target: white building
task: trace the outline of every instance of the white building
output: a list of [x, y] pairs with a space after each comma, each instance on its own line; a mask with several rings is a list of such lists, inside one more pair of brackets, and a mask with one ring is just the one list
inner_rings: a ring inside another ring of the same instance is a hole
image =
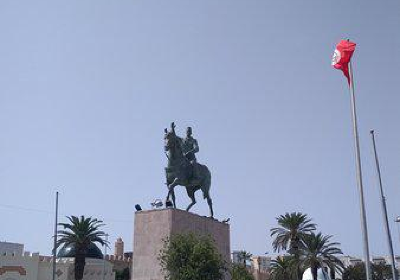
[[251, 259], [251, 265], [253, 270], [258, 271], [269, 271], [271, 263], [271, 257], [267, 256], [253, 256]]
[[[33, 254], [26, 252], [23, 254], [11, 254], [7, 253], [0, 256], [0, 280], [52, 280], [52, 258], [48, 256], [41, 256], [37, 253]], [[86, 264], [84, 272], [84, 280], [96, 280], [103, 279], [103, 272], [106, 280], [115, 280], [115, 274], [113, 271], [113, 266], [110, 262], [103, 260], [103, 255], [98, 254], [99, 250], [98, 248], [97, 251], [91, 250], [91, 257], [86, 258]], [[74, 280], [74, 257], [68, 257], [68, 254], [73, 254], [74, 252], [73, 248], [64, 248], [60, 253], [56, 263], [56, 280]]]
[[234, 251], [230, 254], [232, 254], [232, 262], [236, 264], [240, 262], [242, 262], [240, 254], [241, 251]]
[[[395, 256], [395, 265], [397, 269], [400, 269], [400, 256]], [[387, 264], [391, 264], [391, 258], [390, 256], [386, 256], [384, 257]]]
[[232, 263], [237, 264], [243, 264], [245, 262], [246, 267], [251, 268], [252, 266], [252, 257], [249, 259], [244, 260], [244, 258], [243, 253], [247, 252], [242, 250], [241, 251], [237, 250], [235, 250], [231, 253], [232, 255]]
[[362, 259], [350, 256], [339, 256], [338, 258], [341, 260], [345, 268], [346, 267], [353, 266], [355, 265], [363, 262]]
[[5, 242], [0, 242], [0, 255], [10, 254], [22, 255], [24, 250], [24, 244]]

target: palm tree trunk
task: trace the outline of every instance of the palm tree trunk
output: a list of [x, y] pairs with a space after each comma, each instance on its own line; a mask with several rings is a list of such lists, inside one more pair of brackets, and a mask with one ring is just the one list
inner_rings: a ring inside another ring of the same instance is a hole
[[297, 280], [302, 280], [302, 276], [301, 269], [299, 264], [297, 264], [296, 267], [296, 272]]
[[291, 238], [291, 245], [290, 252], [295, 258], [295, 270], [296, 268], [295, 274], [296, 280], [302, 280], [301, 270], [300, 267], [299, 263], [300, 263], [299, 249], [298, 240], [295, 238]]
[[296, 280], [302, 280], [302, 273], [300, 265], [300, 256], [298, 250], [296, 249], [294, 257], [295, 257], [295, 266]]
[[316, 266], [311, 266], [311, 271], [313, 279], [313, 280], [317, 280], [318, 267]]
[[85, 254], [77, 253], [75, 257], [75, 280], [82, 280], [83, 278], [84, 271], [85, 265]]

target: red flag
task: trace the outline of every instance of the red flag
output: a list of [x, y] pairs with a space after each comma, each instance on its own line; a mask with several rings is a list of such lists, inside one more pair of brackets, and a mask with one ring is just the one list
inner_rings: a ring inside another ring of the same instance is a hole
[[355, 43], [348, 40], [342, 40], [337, 44], [332, 60], [332, 65], [334, 68], [342, 70], [344, 75], [346, 76], [349, 84], [350, 86], [350, 81], [349, 70], [348, 65], [355, 49], [356, 45]]

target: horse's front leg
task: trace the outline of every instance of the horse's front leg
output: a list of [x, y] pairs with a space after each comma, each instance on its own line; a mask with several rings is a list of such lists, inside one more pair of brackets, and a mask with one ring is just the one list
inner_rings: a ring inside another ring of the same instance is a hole
[[174, 189], [176, 185], [177, 187], [179, 179], [177, 178], [176, 177], [172, 183], [168, 185], [168, 189], [167, 202], [169, 199], [171, 195], [172, 199], [172, 200], [174, 208], [176, 208], [176, 199]]
[[176, 199], [174, 189], [171, 194], [172, 199], [173, 207], [176, 208]]

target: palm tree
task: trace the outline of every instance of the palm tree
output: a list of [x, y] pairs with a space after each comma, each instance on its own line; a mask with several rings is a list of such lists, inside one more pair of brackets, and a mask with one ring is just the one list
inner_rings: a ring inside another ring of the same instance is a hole
[[57, 248], [61, 245], [65, 246], [74, 245], [76, 253], [75, 258], [75, 280], [82, 280], [84, 271], [86, 255], [89, 247], [92, 243], [98, 243], [102, 245], [108, 245], [108, 242], [103, 238], [107, 235], [104, 232], [99, 230], [100, 227], [104, 226], [103, 222], [99, 220], [91, 218], [92, 217], [86, 218], [83, 215], [79, 218], [75, 216], [66, 217], [70, 223], [60, 223], [58, 224], [64, 228], [63, 230], [58, 230], [58, 235]]
[[[272, 245], [275, 252], [279, 252], [282, 250], [286, 250], [296, 258], [292, 261], [299, 263], [299, 248], [302, 242], [303, 238], [309, 234], [316, 229], [316, 224], [312, 223], [312, 220], [305, 214], [298, 212], [294, 212], [290, 213], [286, 213], [276, 218], [278, 223], [279, 227], [271, 229], [271, 237], [275, 237]], [[296, 274], [296, 279], [300, 279], [301, 271], [299, 265], [297, 265]]]
[[239, 263], [242, 263], [244, 267], [245, 266], [246, 266], [247, 261], [250, 261], [252, 256], [252, 254], [244, 250], [239, 252], [238, 253], [238, 259]]
[[317, 280], [317, 274], [318, 268], [328, 267], [332, 270], [338, 271], [342, 271], [344, 267], [342, 262], [335, 255], [343, 254], [341, 250], [337, 246], [341, 245], [336, 242], [330, 242], [331, 236], [325, 236], [320, 233], [316, 234], [312, 233], [303, 237], [303, 243], [300, 250], [301, 258], [301, 263], [303, 267], [310, 267], [312, 275], [314, 280]]
[[279, 227], [271, 229], [271, 237], [275, 236], [275, 238], [272, 245], [275, 252], [280, 252], [281, 250], [285, 250], [289, 249], [289, 253], [296, 255], [299, 248], [301, 242], [304, 236], [309, 234], [316, 229], [316, 224], [312, 223], [311, 219], [306, 216], [308, 215], [298, 212], [291, 213], [287, 213], [276, 218], [278, 223]]
[[271, 280], [288, 280], [295, 279], [296, 275], [296, 269], [297, 269], [295, 264], [294, 259], [292, 256], [286, 256], [282, 257], [279, 257], [275, 260], [271, 260], [270, 272]]

